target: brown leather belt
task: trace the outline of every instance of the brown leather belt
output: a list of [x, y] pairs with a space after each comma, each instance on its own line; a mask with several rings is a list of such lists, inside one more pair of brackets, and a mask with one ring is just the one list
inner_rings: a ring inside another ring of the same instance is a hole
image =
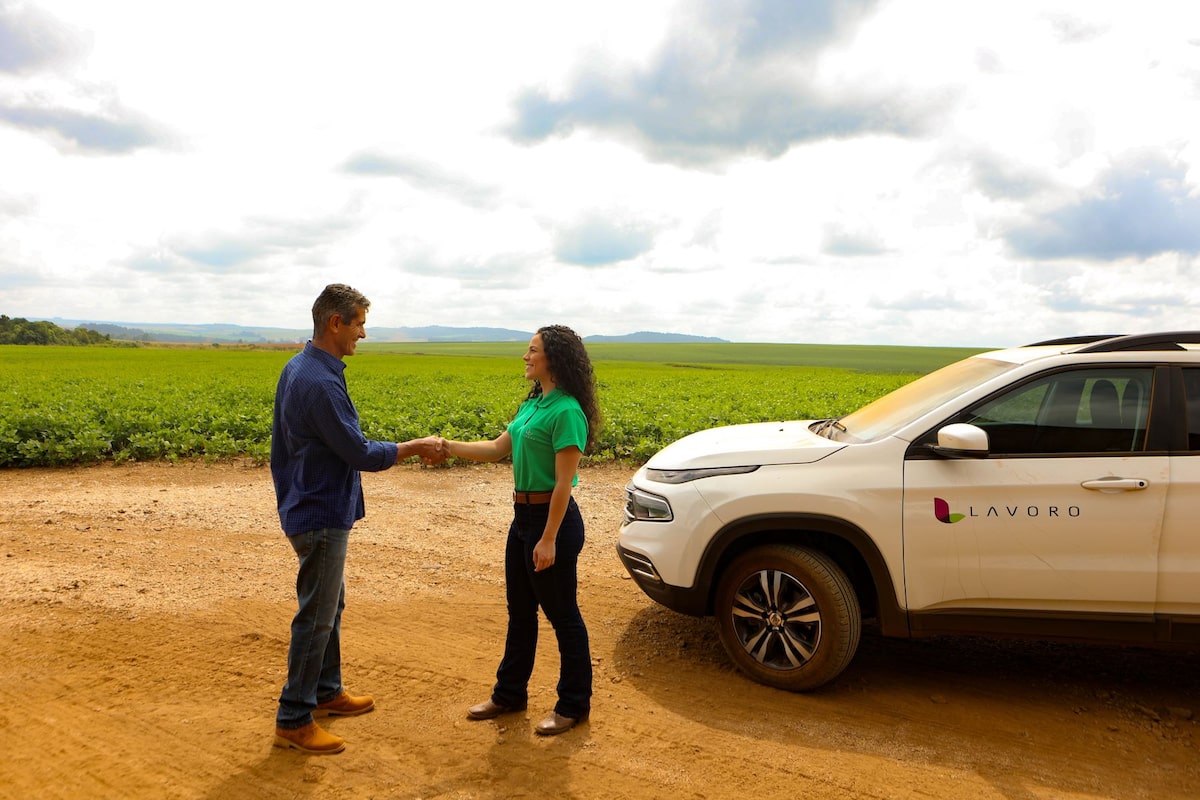
[[550, 503], [553, 493], [552, 491], [534, 492], [513, 491], [513, 502], [517, 504], [535, 505], [546, 504]]

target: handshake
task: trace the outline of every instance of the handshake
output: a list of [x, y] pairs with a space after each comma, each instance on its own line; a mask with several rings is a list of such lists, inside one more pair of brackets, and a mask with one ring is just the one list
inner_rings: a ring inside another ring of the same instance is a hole
[[440, 465], [451, 457], [449, 441], [439, 436], [428, 436], [423, 438], [409, 441], [398, 445], [400, 455], [398, 459], [410, 455], [419, 456], [423, 464], [430, 466]]

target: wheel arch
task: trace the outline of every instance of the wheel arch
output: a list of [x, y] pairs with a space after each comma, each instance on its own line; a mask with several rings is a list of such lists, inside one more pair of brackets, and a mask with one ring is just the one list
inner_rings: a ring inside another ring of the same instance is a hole
[[710, 541], [701, 560], [698, 585], [706, 586], [704, 614], [713, 614], [720, 575], [738, 556], [756, 547], [771, 544], [786, 544], [807, 547], [825, 554], [845, 573], [856, 593], [864, 618], [877, 617], [883, 635], [906, 637], [910, 635], [908, 616], [895, 600], [895, 582], [886, 562], [871, 537], [859, 527], [839, 518], [808, 514], [769, 514], [747, 517], [726, 525]]

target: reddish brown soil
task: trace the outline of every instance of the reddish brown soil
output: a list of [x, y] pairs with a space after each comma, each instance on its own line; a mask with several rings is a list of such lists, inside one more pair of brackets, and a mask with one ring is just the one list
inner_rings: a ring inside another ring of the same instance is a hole
[[188, 463], [0, 471], [0, 637], [7, 645], [0, 672], [0, 797], [23, 798], [1006, 798], [1194, 798], [1200, 795], [1200, 653], [963, 639], [888, 641], [868, 632], [856, 659], [838, 683], [816, 694], [788, 694], [752, 683], [729, 667], [710, 620], [683, 617], [650, 603], [625, 575], [614, 552], [627, 467], [587, 467], [577, 491], [590, 536], [581, 564], [581, 603], [592, 637], [596, 679], [592, 721], [565, 735], [542, 740], [531, 728], [553, 704], [557, 659], [547, 627], [533, 682], [530, 710], [497, 722], [468, 722], [465, 707], [487, 697], [502, 644], [505, 614], [500, 556], [509, 513], [509, 472], [501, 466], [403, 467], [366, 477], [368, 516], [352, 534], [344, 631], [344, 672], [350, 690], [376, 696], [376, 712], [328, 724], [349, 743], [340, 756], [309, 757], [272, 747], [273, 713], [283, 679], [293, 595], [294, 557], [278, 528], [268, 471], [259, 465]]

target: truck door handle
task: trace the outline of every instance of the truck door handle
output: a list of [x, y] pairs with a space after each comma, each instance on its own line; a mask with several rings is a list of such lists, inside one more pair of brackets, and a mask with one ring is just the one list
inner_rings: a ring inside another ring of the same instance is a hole
[[1146, 479], [1126, 478], [1111, 476], [1102, 478], [1084, 481], [1081, 485], [1086, 489], [1100, 491], [1106, 493], [1111, 493], [1142, 490], [1147, 488], [1149, 483]]

